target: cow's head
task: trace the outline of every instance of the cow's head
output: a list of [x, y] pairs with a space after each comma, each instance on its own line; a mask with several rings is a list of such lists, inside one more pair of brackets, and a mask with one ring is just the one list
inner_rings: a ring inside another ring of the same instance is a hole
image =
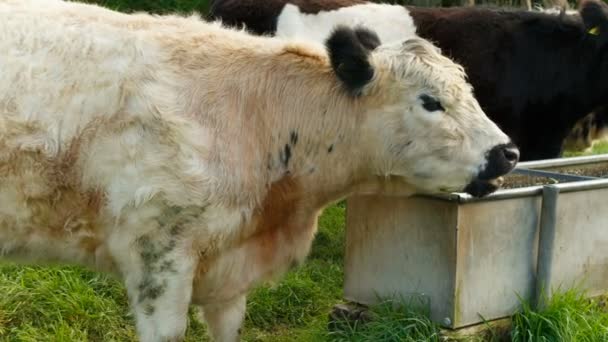
[[588, 0], [581, 3], [580, 12], [584, 25], [585, 29], [589, 35], [595, 37], [594, 40], [598, 49], [606, 49], [608, 46], [608, 5], [601, 1], [592, 0]]
[[608, 82], [605, 81], [608, 74], [608, 5], [602, 1], [592, 0], [586, 0], [581, 3], [579, 11], [581, 16], [586, 34], [587, 40], [591, 42], [591, 49], [594, 49], [593, 54], [595, 57], [595, 62], [590, 65], [593, 69], [590, 72], [599, 84], [595, 87], [600, 91], [599, 95], [603, 103], [606, 104], [605, 100], [608, 96]]
[[376, 34], [363, 28], [353, 29], [339, 26], [332, 33], [326, 43], [334, 71], [345, 87], [354, 96], [359, 97], [366, 110], [362, 122], [362, 144], [371, 160], [369, 165], [376, 176], [396, 176], [424, 192], [455, 191], [464, 190], [475, 196], [483, 196], [497, 189], [496, 179], [511, 171], [518, 161], [519, 151], [505, 134], [485, 115], [472, 93], [472, 88], [467, 82], [462, 68], [440, 53], [439, 49], [427, 41], [419, 38], [412, 38], [402, 42], [381, 45]]

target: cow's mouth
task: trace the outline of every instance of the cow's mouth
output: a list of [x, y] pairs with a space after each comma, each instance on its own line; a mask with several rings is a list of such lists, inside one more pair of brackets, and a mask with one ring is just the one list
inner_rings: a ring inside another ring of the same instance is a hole
[[494, 192], [500, 188], [504, 182], [504, 177], [499, 177], [494, 179], [489, 180], [479, 179], [475, 179], [472, 181], [465, 187], [464, 192], [465, 192], [475, 197], [483, 197], [488, 195]]

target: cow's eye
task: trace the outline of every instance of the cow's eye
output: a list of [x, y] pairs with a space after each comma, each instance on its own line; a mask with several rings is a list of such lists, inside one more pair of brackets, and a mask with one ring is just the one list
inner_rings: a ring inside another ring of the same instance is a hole
[[424, 109], [430, 112], [441, 111], [445, 111], [444, 107], [441, 104], [438, 100], [428, 95], [424, 94], [419, 97], [423, 104]]

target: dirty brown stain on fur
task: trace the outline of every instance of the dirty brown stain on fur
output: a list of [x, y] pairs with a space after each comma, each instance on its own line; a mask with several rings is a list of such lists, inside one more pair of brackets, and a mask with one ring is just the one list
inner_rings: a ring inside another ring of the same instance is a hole
[[15, 200], [23, 204], [22, 210], [29, 212], [29, 222], [24, 223], [24, 228], [43, 236], [47, 239], [62, 241], [72, 241], [73, 245], [89, 255], [93, 255], [102, 242], [100, 219], [101, 211], [106, 201], [105, 193], [98, 189], [85, 189], [80, 182], [82, 172], [78, 164], [82, 148], [88, 143], [96, 131], [89, 125], [84, 126], [79, 134], [66, 145], [62, 146], [56, 156], [38, 147], [26, 152], [15, 149], [13, 137], [18, 132], [30, 135], [39, 134], [42, 128], [35, 125], [17, 124], [0, 142], [4, 150], [0, 159], [0, 180], [5, 181], [8, 186], [14, 188], [17, 196]]
[[258, 240], [261, 248], [259, 257], [262, 263], [271, 262], [281, 237], [289, 240], [291, 235], [290, 228], [292, 224], [293, 215], [297, 208], [302, 192], [299, 184], [291, 175], [285, 175], [282, 179], [272, 184], [261, 206], [256, 229], [258, 233], [250, 238]]
[[307, 62], [315, 62], [319, 64], [324, 66], [327, 64], [327, 60], [324, 56], [313, 50], [308, 49], [302, 45], [287, 45], [284, 49], [284, 54], [289, 54], [297, 56], [303, 58]]

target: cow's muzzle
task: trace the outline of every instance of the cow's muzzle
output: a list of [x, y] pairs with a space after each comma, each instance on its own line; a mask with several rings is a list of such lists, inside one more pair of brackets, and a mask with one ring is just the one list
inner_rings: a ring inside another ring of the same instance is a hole
[[487, 154], [487, 162], [485, 166], [473, 180], [465, 187], [464, 191], [475, 197], [483, 197], [499, 189], [503, 182], [502, 176], [507, 174], [514, 169], [519, 159], [520, 154], [518, 148], [512, 143], [494, 146]]

